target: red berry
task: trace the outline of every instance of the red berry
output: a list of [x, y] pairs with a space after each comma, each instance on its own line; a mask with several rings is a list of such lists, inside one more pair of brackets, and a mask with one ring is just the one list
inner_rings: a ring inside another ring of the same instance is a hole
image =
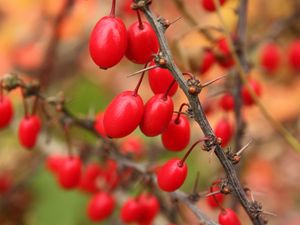
[[157, 175], [158, 186], [163, 190], [167, 192], [171, 192], [177, 190], [184, 182], [186, 178], [188, 170], [186, 163], [182, 164], [180, 159], [172, 159], [168, 161], [158, 170]]
[[99, 112], [96, 117], [95, 121], [94, 128], [98, 133], [100, 135], [104, 138], [106, 137], [106, 135], [103, 123], [104, 113], [105, 112]]
[[53, 174], [58, 174], [59, 171], [61, 166], [67, 158], [67, 156], [57, 155], [49, 155], [46, 159], [46, 167], [49, 171], [55, 173]]
[[0, 129], [8, 126], [13, 116], [13, 109], [12, 104], [10, 100], [10, 99], [5, 96], [0, 94]]
[[218, 220], [220, 224], [221, 225], [241, 225], [241, 223], [235, 212], [229, 208], [226, 209], [221, 211], [219, 215]]
[[31, 115], [33, 116], [25, 116], [21, 121], [19, 125], [18, 131], [19, 141], [22, 146], [29, 149], [34, 147], [35, 144], [39, 133], [40, 132], [41, 124], [40, 118], [36, 115]]
[[218, 122], [216, 126], [214, 131], [216, 136], [222, 139], [222, 143], [221, 146], [224, 147], [229, 144], [230, 141], [233, 135], [233, 128], [231, 124], [227, 119], [224, 118]]
[[118, 172], [118, 167], [117, 162], [111, 159], [109, 160], [107, 160], [106, 163], [104, 173], [104, 177], [107, 187], [111, 190], [115, 188], [116, 188], [120, 181], [120, 176]]
[[134, 198], [135, 199], [130, 198], [132, 199], [128, 199], [123, 205], [121, 209], [121, 219], [123, 223], [130, 223], [137, 222], [143, 213], [142, 208], [138, 200]]
[[172, 151], [180, 151], [184, 149], [189, 143], [190, 139], [190, 126], [189, 122], [185, 116], [181, 114], [178, 118], [178, 113], [174, 113], [170, 122], [166, 130], [162, 133], [161, 138], [162, 138], [162, 142], [165, 148]]
[[132, 136], [134, 137], [129, 137], [121, 142], [120, 148], [120, 152], [125, 155], [129, 155], [129, 154], [137, 157], [138, 158], [143, 155], [143, 152], [145, 147], [143, 141], [140, 137], [136, 136]]
[[134, 11], [131, 7], [132, 2], [133, 4], [133, 0], [124, 0], [122, 5], [121, 6], [122, 11], [125, 13], [127, 14], [125, 15], [132, 15], [130, 16], [136, 15], [135, 10]]
[[88, 205], [87, 212], [89, 219], [96, 222], [97, 221], [101, 221], [107, 218], [112, 214], [115, 207], [115, 201], [112, 195], [108, 193], [104, 192], [100, 192], [93, 196], [92, 198], [89, 202]]
[[0, 198], [1, 196], [1, 195], [6, 193], [11, 189], [12, 185], [12, 183], [11, 176], [8, 174], [1, 173], [0, 176]]
[[164, 95], [166, 94], [156, 94], [145, 104], [144, 113], [140, 126], [141, 131], [147, 136], [151, 136], [150, 137], [158, 135], [162, 133], [167, 127], [172, 117], [174, 106], [173, 102], [171, 97], [167, 96]]
[[[202, 7], [206, 10], [210, 12], [212, 12], [216, 10], [216, 6], [215, 5], [214, 0], [202, 0], [201, 3], [202, 3]], [[219, 0], [221, 6], [222, 5], [224, 4], [226, 0]]]
[[261, 51], [260, 60], [261, 65], [266, 71], [270, 73], [274, 72], [278, 69], [280, 62], [281, 58], [280, 57], [280, 51], [277, 45], [273, 43], [268, 43], [270, 44], [265, 45]]
[[116, 17], [110, 16], [105, 16], [98, 21], [93, 30], [90, 36], [89, 45], [90, 54], [94, 62], [101, 68], [106, 69], [111, 67], [115, 65], [120, 62], [125, 53], [127, 46], [127, 31], [125, 26], [121, 19]]
[[106, 133], [108, 137], [113, 138], [119, 138], [127, 136], [135, 130], [141, 121], [143, 116], [144, 108], [143, 101], [141, 97], [133, 91], [124, 91], [114, 98], [107, 108], [104, 115], [103, 122], [104, 128]]
[[234, 97], [229, 93], [227, 93], [223, 95], [220, 100], [220, 103], [219, 103], [221, 107], [224, 111], [230, 111], [234, 109]]
[[145, 194], [141, 194], [138, 198], [139, 203], [142, 210], [142, 216], [139, 218], [139, 222], [142, 223], [151, 223], [159, 211], [160, 206], [158, 201], [156, 197], [153, 195], [149, 193]]
[[158, 52], [159, 46], [156, 35], [150, 24], [146, 22], [142, 22], [142, 25], [140, 25], [139, 21], [134, 23], [128, 28], [128, 43], [126, 53], [126, 57], [133, 62], [139, 64], [145, 64], [150, 61], [152, 57], [151, 56], [156, 53]]
[[215, 57], [213, 53], [210, 49], [206, 49], [203, 53], [202, 60], [200, 68], [200, 74], [203, 74], [209, 70], [214, 63], [215, 61]]
[[58, 176], [58, 180], [62, 188], [66, 189], [70, 189], [75, 188], [77, 187], [80, 181], [81, 173], [81, 161], [79, 157], [69, 156], [71, 157], [66, 158], [61, 165], [61, 167], [59, 170]]
[[100, 190], [97, 184], [98, 179], [103, 173], [102, 169], [98, 164], [94, 163], [91, 163], [87, 165], [81, 177], [80, 184], [80, 189], [86, 192], [90, 193], [94, 193]]
[[217, 46], [217, 47], [220, 53], [221, 53], [221, 57], [218, 58], [218, 62], [222, 67], [226, 69], [231, 68], [234, 64], [234, 59], [233, 59], [231, 51], [228, 43], [227, 42], [226, 38], [222, 38], [218, 41]]
[[[166, 93], [171, 83], [172, 83], [174, 79], [171, 73], [168, 69], [158, 67], [150, 70], [149, 71], [148, 78], [150, 87], [154, 94]], [[173, 96], [176, 92], [178, 88], [178, 84], [176, 82], [172, 87], [168, 94], [168, 95]], [[152, 62], [150, 65], [151, 66], [152, 66], [156, 63]]]
[[300, 69], [300, 40], [297, 40], [290, 44], [288, 54], [288, 61], [290, 65], [294, 70], [299, 71]]
[[[213, 208], [218, 208], [220, 204], [221, 206], [224, 201], [224, 194], [220, 193], [216, 194], [212, 196], [212, 195], [207, 197], [206, 200], [207, 204], [212, 208], [215, 209]], [[210, 191], [210, 193], [215, 192], [220, 190], [219, 187], [215, 186], [213, 186]]]
[[[245, 86], [243, 86], [241, 91], [243, 102], [246, 106], [249, 106], [254, 104], [254, 100], [250, 94], [250, 93], [247, 87]], [[260, 83], [257, 81], [253, 79], [250, 79], [248, 82], [252, 89], [255, 93], [257, 96], [261, 96], [262, 92], [262, 88]]]

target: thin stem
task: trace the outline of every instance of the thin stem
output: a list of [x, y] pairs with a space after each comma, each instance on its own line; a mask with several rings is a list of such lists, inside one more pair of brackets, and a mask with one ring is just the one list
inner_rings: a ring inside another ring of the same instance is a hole
[[178, 124], [179, 122], [180, 115], [182, 114], [182, 110], [184, 106], [190, 107], [189, 106], [189, 104], [185, 103], [181, 104], [181, 105], [178, 112], [177, 116], [175, 120], [175, 124]]
[[68, 125], [64, 124], [63, 127], [64, 132], [66, 140], [67, 145], [67, 149], [69, 157], [72, 157], [73, 156], [72, 152], [73, 154], [72, 150], [71, 139], [69, 133], [69, 129]]
[[22, 98], [23, 102], [24, 112], [25, 117], [28, 118], [28, 108], [26, 99], [24, 91], [25, 90], [21, 87]]
[[197, 144], [201, 143], [201, 142], [209, 140], [209, 138], [207, 137], [203, 137], [205, 138], [202, 138], [195, 142], [190, 148], [181, 160], [179, 161], [178, 166], [181, 167], [183, 166], [186, 160], [190, 154]]
[[36, 114], [38, 106], [39, 98], [38, 96], [35, 96], [34, 102], [32, 110], [32, 113], [30, 114], [35, 115]]
[[[217, 199], [215, 195], [218, 194], [220, 194], [220, 189], [218, 192], [212, 195], [214, 200], [220, 209], [223, 211], [226, 210], [224, 208]], [[210, 192], [213, 193], [213, 186], [214, 185], [210, 186]]]
[[194, 75], [192, 73], [188, 72], [184, 72], [182, 73], [184, 76], [188, 76], [190, 80], [191, 79], [194, 79]]
[[166, 100], [169, 93], [173, 86], [176, 82], [176, 80], [174, 79], [169, 86], [163, 97], [164, 100]]
[[112, 0], [112, 3], [110, 15], [111, 17], [115, 17], [116, 5], [116, 0]]
[[142, 31], [144, 28], [143, 22], [139, 11], [140, 10], [136, 10], [137, 14], [137, 16], [139, 24], [139, 27]]
[[[142, 73], [142, 74], [136, 87], [134, 91], [134, 95], [135, 97], [138, 93], [138, 91], [141, 85], [143, 79], [146, 71], [144, 70]], [[144, 67], [145, 69], [147, 67], [148, 63], [146, 63]]]

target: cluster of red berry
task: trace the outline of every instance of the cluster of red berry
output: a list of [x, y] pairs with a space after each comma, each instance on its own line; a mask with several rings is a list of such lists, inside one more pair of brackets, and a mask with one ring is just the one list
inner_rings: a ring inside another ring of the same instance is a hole
[[[91, 221], [101, 221], [109, 217], [113, 212], [116, 207], [116, 202], [112, 192], [118, 185], [121, 182], [131, 175], [131, 171], [130, 169], [119, 171], [116, 161], [108, 158], [101, 167], [98, 163], [88, 163], [83, 170], [82, 167], [82, 163], [79, 157], [75, 156], [49, 155], [46, 161], [46, 166], [56, 177], [60, 186], [66, 190], [72, 190], [77, 188], [86, 193], [93, 194], [87, 206], [87, 214]], [[130, 223], [135, 222], [139, 224], [150, 224], [158, 213], [160, 208], [159, 203], [156, 197], [149, 192], [139, 194], [136, 198], [130, 198], [123, 203], [120, 212], [120, 218], [125, 223]], [[130, 138], [121, 143], [120, 149], [124, 154], [140, 152], [141, 153], [143, 146], [139, 139], [135, 138]]]
[[[204, 10], [209, 11], [207, 12], [212, 12], [216, 11], [216, 6], [214, 2], [214, 0], [202, 0], [201, 3], [202, 6]], [[221, 6], [225, 4], [226, 0], [218, 0], [218, 1], [220, 5]]]
[[[92, 31], [90, 41], [90, 54], [95, 63], [101, 68], [106, 69], [119, 63], [124, 55], [130, 60], [135, 63], [148, 65], [149, 61], [151, 69], [148, 74], [149, 83], [154, 95], [144, 104], [142, 99], [138, 92], [144, 73], [134, 91], [125, 91], [117, 95], [106, 108], [105, 112], [101, 112], [97, 115], [94, 128], [103, 138], [120, 138], [129, 136], [138, 126], [144, 135], [151, 137], [161, 135], [162, 143], [165, 148], [171, 151], [181, 151], [186, 148], [190, 140], [190, 125], [188, 120], [182, 112], [183, 104], [180, 108], [179, 112], [173, 113], [174, 109], [172, 98], [176, 91], [178, 86], [169, 70], [159, 67], [153, 57], [154, 54], [158, 52], [159, 48], [156, 36], [150, 25], [142, 21], [137, 9], [138, 22], [134, 23], [127, 31], [125, 26], [121, 19], [115, 17], [114, 9], [115, 5], [113, 0], [112, 10], [110, 15], [100, 19]], [[144, 220], [151, 222], [158, 211], [159, 205], [155, 197], [149, 194], [128, 199], [124, 204], [121, 210], [121, 218], [124, 223], [136, 222], [140, 224], [144, 224]], [[169, 160], [163, 165], [156, 170], [157, 182], [159, 187], [166, 192], [171, 192], [176, 190], [181, 187], [185, 180], [188, 172], [188, 168], [185, 160], [195, 146], [195, 143], [182, 159], [173, 158]], [[225, 38], [218, 40], [218, 52], [217, 56], [209, 50], [206, 51], [201, 68], [201, 73], [206, 72], [212, 65], [217, 60], [221, 66], [228, 69], [234, 65], [234, 61]], [[222, 138], [224, 146], [228, 144], [233, 133], [233, 129], [229, 123], [224, 120], [219, 123], [216, 129], [216, 135]], [[233, 225], [240, 225], [239, 219], [231, 209], [222, 209], [219, 218], [220, 224]], [[232, 95], [227, 95], [220, 103], [225, 111], [233, 110], [234, 106], [234, 101]], [[253, 105], [253, 100], [246, 87], [242, 91], [243, 100], [245, 105]], [[208, 198], [208, 204], [212, 205], [214, 204], [219, 205], [218, 201], [222, 202], [223, 194], [220, 193]], [[258, 96], [262, 90], [255, 80], [251, 80], [250, 85]], [[204, 7], [211, 11], [215, 10], [213, 2], [203, 1]], [[143, 205], [144, 198], [148, 200], [149, 209], [145, 209]], [[221, 5], [226, 1], [220, 1]], [[213, 198], [213, 204], [211, 198]]]
[[[148, 65], [153, 68], [148, 72], [149, 85], [154, 94], [145, 104], [138, 92], [144, 73], [134, 90], [125, 91], [116, 96], [108, 106], [105, 111], [98, 114], [95, 121], [94, 128], [103, 138], [120, 138], [128, 136], [138, 127], [145, 136], [152, 137], [161, 135], [162, 144], [167, 150], [175, 152], [184, 150], [190, 142], [190, 124], [182, 109], [188, 104], [183, 104], [178, 112], [174, 112], [174, 107], [172, 96], [176, 93], [178, 86], [169, 70], [159, 66], [153, 56], [159, 52], [159, 44], [155, 33], [150, 25], [142, 19], [137, 9], [138, 21], [134, 23], [127, 29], [121, 19], [115, 16], [115, 0], [113, 0], [111, 14], [100, 19], [95, 26], [91, 34], [89, 44], [90, 54], [93, 60], [100, 68], [105, 69], [115, 66], [125, 56], [134, 63]], [[109, 217], [116, 207], [116, 202], [112, 192], [118, 185], [122, 179], [126, 179], [131, 170], [125, 170], [120, 173], [117, 162], [109, 158], [102, 165], [91, 163], [84, 165], [78, 156], [49, 155], [47, 159], [47, 167], [55, 176], [61, 187], [67, 190], [79, 189], [93, 195], [87, 206], [87, 215], [93, 221], [100, 221]], [[126, 200], [121, 207], [120, 218], [125, 223], [151, 224], [161, 208], [155, 195], [147, 192]], [[161, 190], [168, 192], [173, 192], [182, 186], [188, 174], [188, 167], [185, 161], [196, 144], [195, 142], [182, 159], [172, 158], [156, 170], [157, 183]], [[217, 43], [217, 51], [214, 52], [210, 49], [205, 50], [200, 71], [202, 74], [209, 70], [216, 61], [223, 67], [227, 69], [231, 68], [235, 62], [225, 38], [221, 38]], [[41, 127], [40, 118], [34, 112], [30, 115], [26, 113], [19, 126], [19, 138], [21, 145], [29, 149], [34, 147]], [[220, 207], [225, 197], [221, 192], [207, 197], [207, 203], [214, 208], [222, 208], [219, 217], [219, 223], [223, 225], [237, 225], [241, 224], [236, 214], [230, 209]], [[13, 115], [13, 109], [11, 101], [0, 92], [0, 129], [9, 125]], [[222, 139], [222, 146], [227, 146], [234, 133], [233, 125], [226, 119], [221, 119], [215, 129], [215, 134]], [[143, 154], [143, 146], [140, 140], [131, 138], [123, 142], [119, 148], [121, 153], [126, 155], [130, 154], [137, 158]], [[220, 106], [226, 112], [234, 110], [234, 98], [230, 93], [226, 93], [220, 100]], [[291, 65], [299, 69], [299, 44], [290, 51]], [[253, 105], [254, 101], [247, 87], [243, 87], [241, 94], [245, 106]], [[256, 80], [250, 79], [249, 84], [257, 96], [261, 96], [261, 86]], [[214, 0], [202, 0], [202, 6], [209, 11], [216, 11]], [[274, 61], [267, 59], [265, 64], [274, 66]], [[209, 192], [216, 192], [220, 189], [213, 186]], [[274, 59], [268, 53], [265, 57]], [[220, 5], [224, 4], [226, 0], [221, 0]]]
[[[266, 43], [261, 50], [260, 55], [260, 63], [262, 68], [269, 74], [274, 74], [279, 68], [283, 63], [283, 59], [280, 48], [276, 43]], [[300, 40], [293, 40], [295, 41], [291, 42], [287, 50], [287, 63], [290, 68], [295, 71], [298, 72], [300, 71]]]
[[[87, 216], [93, 221], [100, 221], [105, 219], [111, 215], [115, 208], [115, 201], [114, 197], [111, 193], [117, 186], [119, 184], [121, 177], [117, 170], [117, 163], [113, 160], [110, 159], [103, 163], [103, 167], [96, 163], [88, 163], [83, 167], [81, 159], [77, 156], [49, 155], [47, 158], [46, 163], [47, 169], [55, 175], [60, 186], [66, 190], [72, 190], [77, 188], [86, 193], [93, 194], [87, 206]], [[125, 175], [126, 171], [121, 175]]]

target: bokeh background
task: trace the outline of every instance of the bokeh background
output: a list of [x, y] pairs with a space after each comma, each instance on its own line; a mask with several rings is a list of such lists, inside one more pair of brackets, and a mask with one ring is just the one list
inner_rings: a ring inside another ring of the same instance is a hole
[[[106, 70], [100, 70], [91, 60], [88, 50], [88, 41], [90, 32], [96, 22], [110, 11], [111, 0], [75, 0], [74, 5], [65, 14], [61, 22], [57, 19], [62, 11], [66, 0], [55, 1], [51, 0], [0, 0], [0, 76], [14, 72], [21, 76], [26, 82], [35, 79], [41, 81], [43, 92], [48, 96], [63, 92], [67, 100], [68, 107], [75, 115], [93, 117], [97, 112], [103, 110], [113, 97], [121, 91], [135, 88], [139, 76], [128, 78], [127, 75], [141, 68], [125, 58], [116, 67]], [[44, 162], [45, 156], [51, 153], [68, 151], [62, 130], [50, 121], [44, 121], [42, 134], [35, 149], [28, 151], [20, 147], [17, 137], [18, 124], [23, 113], [21, 93], [17, 90], [9, 93], [14, 103], [15, 115], [10, 128], [0, 131], [0, 186], [7, 178], [13, 191], [7, 201], [7, 193], [0, 194], [0, 225], [75, 225], [92, 224], [86, 217], [86, 206], [89, 196], [78, 191], [67, 192], [59, 188], [54, 177], [45, 169]], [[251, 0], [249, 4], [249, 12], [247, 38], [249, 43], [248, 56], [252, 64], [251, 76], [260, 81], [263, 87], [262, 102], [275, 119], [280, 122], [299, 139], [300, 135], [300, 73], [289, 69], [286, 55], [290, 42], [300, 38], [300, 7], [297, 0], [284, 1], [280, 0], [267, 1]], [[269, 224], [284, 225], [300, 225], [300, 153], [292, 149], [272, 127], [256, 106], [242, 110], [247, 124], [247, 128], [243, 143], [253, 142], [244, 155], [239, 169], [242, 182], [251, 188], [256, 199], [263, 203], [264, 209], [278, 216], [268, 216]], [[169, 28], [166, 34], [173, 53], [180, 68], [184, 71], [189, 71], [200, 77], [201, 81], [208, 81], [228, 72], [215, 64], [205, 76], [199, 74], [199, 67], [204, 47], [208, 47], [213, 45], [183, 17]], [[215, 157], [205, 152], [195, 151], [189, 160], [190, 174], [182, 189], [191, 193], [195, 177], [199, 173], [201, 191], [205, 191], [214, 180], [225, 175]], [[261, 47], [270, 40], [271, 36], [281, 50], [281, 64], [279, 70], [272, 74], [268, 74], [260, 67], [259, 56]], [[221, 118], [226, 116], [234, 120], [233, 114], [225, 114], [218, 107], [219, 94], [224, 88], [224, 82], [220, 81], [201, 92], [200, 98], [210, 106], [211, 111], [208, 115], [209, 120], [213, 126]], [[188, 11], [198, 21], [198, 27], [221, 26], [215, 13], [208, 13], [203, 10], [198, 0], [184, 0]], [[152, 8], [156, 13], [172, 21], [183, 15], [172, 0], [153, 0]], [[239, 0], [229, 0], [221, 10], [227, 24], [233, 31], [238, 18], [235, 12]], [[73, 128], [71, 132], [71, 140], [75, 149], [85, 143], [96, 144], [97, 140], [87, 132]], [[118, 0], [117, 15], [124, 19], [128, 27], [137, 17], [126, 6], [126, 0]], [[140, 135], [145, 141], [145, 149], [150, 154], [154, 145], [161, 148], [160, 138], [145, 138], [138, 129], [135, 135]], [[217, 211], [212, 211], [202, 198], [199, 202], [199, 207], [212, 218], [217, 219]], [[151, 97], [152, 93], [146, 79], [142, 85], [140, 93], [145, 101]], [[198, 224], [192, 214], [181, 205], [183, 218], [191, 224]], [[202, 137], [201, 130], [193, 123], [192, 142]], [[174, 97], [176, 108], [186, 100], [183, 94], [179, 91]], [[158, 163], [170, 158], [173, 154], [158, 150], [160, 155], [156, 159]], [[251, 224], [239, 206], [237, 209], [243, 224]], [[118, 211], [114, 216], [101, 224], [118, 224]], [[168, 224], [161, 215], [154, 224]], [[221, 37], [222, 33], [213, 30], [214, 37]], [[232, 199], [229, 195], [225, 203], [230, 206]], [[293, 15], [298, 15], [291, 20], [287, 20]], [[120, 196], [129, 194], [121, 192]], [[128, 193], [135, 193], [134, 189]]]

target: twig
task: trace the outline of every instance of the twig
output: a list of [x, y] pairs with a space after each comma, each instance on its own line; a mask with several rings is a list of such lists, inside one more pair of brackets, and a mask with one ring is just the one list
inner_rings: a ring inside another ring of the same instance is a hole
[[59, 43], [59, 38], [60, 26], [66, 17], [67, 17], [75, 2], [75, 0], [66, 0], [64, 4], [63, 8], [55, 18], [53, 22], [53, 32], [48, 44], [45, 54], [45, 59], [43, 63], [40, 67], [37, 72], [37, 75], [42, 85], [46, 84], [49, 81], [50, 77], [50, 73], [52, 72], [56, 56], [58, 43]]
[[[239, 18], [237, 26], [236, 39], [237, 46], [238, 50], [237, 51], [237, 55], [239, 59], [244, 70], [248, 72], [249, 70], [248, 62], [246, 58], [246, 39], [247, 17], [247, 10], [248, 0], [241, 0], [240, 5], [238, 9], [238, 18]], [[242, 104], [241, 91], [243, 83], [238, 73], [236, 72], [234, 77], [235, 83], [234, 89], [233, 93], [235, 106], [234, 109], [236, 124], [236, 133], [234, 142], [235, 144], [235, 149], [240, 149], [242, 146], [242, 142], [246, 125], [243, 119], [241, 110], [242, 108]]]
[[[190, 95], [187, 84], [181, 72], [174, 62], [173, 57], [171, 53], [166, 39], [164, 35], [164, 30], [163, 25], [158, 22], [157, 19], [147, 5], [144, 5], [141, 9], [144, 13], [147, 19], [152, 26], [156, 33], [160, 44], [161, 52], [164, 56], [167, 62], [166, 66], [170, 71], [177, 82], [187, 97], [193, 111], [195, 121], [198, 123], [203, 132], [205, 136], [210, 137], [216, 138], [212, 129], [208, 121], [202, 108], [201, 104], [197, 95]], [[222, 165], [227, 175], [228, 180], [232, 187], [235, 194], [246, 211], [252, 221], [256, 225], [262, 225], [263, 223], [260, 217], [253, 214], [251, 207], [251, 203], [248, 199], [246, 194], [238, 178], [234, 167], [231, 162], [227, 159], [226, 155], [222, 148], [216, 143], [215, 149], [215, 153]]]
[[229, 31], [221, 14], [220, 9], [220, 3], [216, 0], [214, 0], [215, 5], [216, 3], [217, 13], [219, 18], [222, 24], [226, 36], [226, 40], [230, 48], [232, 55], [233, 56], [238, 73], [244, 85], [245, 85], [254, 101], [266, 119], [270, 122], [273, 127], [286, 141], [293, 149], [300, 153], [300, 144], [298, 141], [288, 130], [272, 117], [260, 100], [249, 84], [247, 80], [247, 76], [242, 66], [238, 56], [235, 50], [234, 45], [231, 39]]

